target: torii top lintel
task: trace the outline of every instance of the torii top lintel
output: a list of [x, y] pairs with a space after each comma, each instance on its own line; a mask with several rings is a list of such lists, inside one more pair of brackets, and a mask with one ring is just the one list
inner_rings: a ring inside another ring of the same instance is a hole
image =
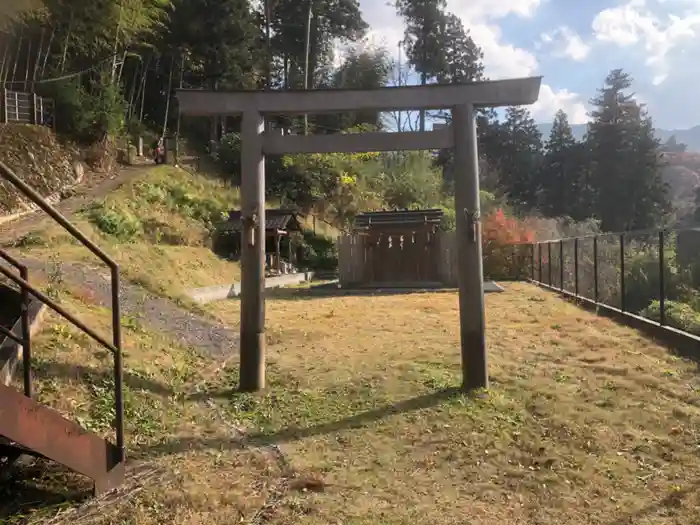
[[381, 88], [369, 90], [363, 89], [326, 89], [279, 91], [216, 91], [177, 89], [180, 114], [196, 116], [233, 115], [249, 111], [273, 114], [294, 114], [340, 112], [362, 110], [390, 111], [428, 109], [447, 109], [464, 103], [480, 107], [494, 107], [533, 104], [538, 98], [542, 77], [523, 78], [455, 84], [438, 84]]

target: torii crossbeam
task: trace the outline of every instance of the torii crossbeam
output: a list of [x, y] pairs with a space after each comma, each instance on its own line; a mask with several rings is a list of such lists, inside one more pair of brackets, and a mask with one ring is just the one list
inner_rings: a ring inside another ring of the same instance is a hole
[[[485, 331], [477, 140], [474, 107], [496, 107], [531, 104], [537, 101], [542, 77], [526, 78], [456, 84], [391, 87], [369, 90], [250, 91], [218, 92], [199, 90], [177, 90], [180, 114], [194, 116], [242, 115], [241, 151], [242, 209], [244, 225], [242, 264], [240, 345], [240, 390], [255, 391], [265, 388], [264, 294], [265, 266], [265, 154], [355, 152], [454, 148], [455, 203], [457, 214], [459, 304], [463, 386], [467, 390], [489, 387]], [[452, 126], [435, 131], [294, 136], [265, 134], [264, 115], [352, 112], [364, 110], [389, 111], [448, 109], [452, 110]]]

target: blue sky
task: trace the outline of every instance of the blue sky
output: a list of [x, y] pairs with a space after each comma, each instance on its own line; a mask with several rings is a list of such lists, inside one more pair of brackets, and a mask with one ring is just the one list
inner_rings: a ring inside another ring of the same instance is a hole
[[[493, 79], [535, 75], [544, 76], [539, 100], [531, 109], [537, 121], [546, 123], [559, 108], [566, 110], [573, 124], [587, 121], [588, 102], [611, 69], [621, 67], [635, 78], [634, 90], [641, 101], [646, 103], [657, 127], [668, 129], [682, 129], [700, 124], [700, 0], [448, 0], [448, 9], [461, 17], [472, 37], [484, 50], [487, 75]], [[387, 47], [394, 56], [398, 53], [397, 44], [403, 33], [402, 23], [386, 0], [359, 0], [364, 16], [372, 28], [367, 40], [372, 44]]]

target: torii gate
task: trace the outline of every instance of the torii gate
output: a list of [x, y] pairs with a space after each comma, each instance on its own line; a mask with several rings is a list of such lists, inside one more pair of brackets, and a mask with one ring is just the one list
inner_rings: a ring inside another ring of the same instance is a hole
[[[242, 115], [241, 147], [243, 236], [240, 335], [240, 390], [256, 391], [265, 388], [264, 293], [265, 263], [265, 154], [360, 152], [454, 148], [455, 203], [457, 212], [459, 307], [463, 387], [468, 390], [488, 387], [488, 375], [485, 330], [477, 139], [474, 107], [496, 107], [533, 104], [538, 98], [542, 77], [526, 78], [456, 84], [391, 87], [369, 90], [339, 89], [296, 91], [254, 91], [216, 92], [200, 90], [177, 90], [180, 115], [203, 116]], [[452, 126], [437, 130], [422, 132], [377, 132], [357, 134], [311, 135], [310, 136], [265, 134], [264, 115], [354, 112], [364, 110], [389, 111], [452, 109]]]

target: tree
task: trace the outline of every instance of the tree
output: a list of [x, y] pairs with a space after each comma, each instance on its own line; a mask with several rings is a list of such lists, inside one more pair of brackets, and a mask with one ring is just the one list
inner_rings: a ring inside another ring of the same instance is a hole
[[566, 113], [560, 109], [555, 116], [549, 139], [545, 146], [545, 153], [539, 183], [541, 188], [539, 201], [541, 210], [545, 215], [554, 217], [567, 216], [577, 219], [586, 218], [589, 207], [587, 203], [588, 190], [585, 179], [585, 149], [583, 144], [576, 141]]
[[[447, 21], [445, 14], [446, 0], [396, 0], [396, 9], [405, 22], [404, 45], [407, 57], [409, 61], [420, 75], [422, 85], [427, 84], [429, 79], [436, 77], [438, 73], [448, 71], [445, 53], [441, 45], [443, 41], [441, 35], [445, 33]], [[420, 131], [425, 131], [425, 110], [420, 111]]]
[[632, 77], [617, 68], [606, 77], [604, 86], [590, 103], [595, 107], [591, 115], [593, 119], [589, 126], [586, 141], [590, 157], [591, 182], [596, 192], [594, 210], [603, 230], [613, 231], [648, 228], [659, 225], [669, 206], [666, 188], [660, 174], [659, 141], [655, 138], [652, 123], [644, 108], [634, 100], [634, 94], [627, 91], [632, 86]]
[[540, 187], [538, 174], [542, 158], [542, 146], [541, 135], [535, 122], [528, 110], [521, 107], [507, 107], [506, 112], [506, 117], [503, 123], [499, 124], [494, 131], [496, 141], [493, 154], [499, 175], [499, 183], [500, 189], [507, 197], [509, 202], [518, 209], [528, 210], [536, 206]]
[[668, 153], [685, 153], [687, 150], [687, 145], [683, 143], [679, 143], [675, 135], [671, 135], [668, 139], [662, 146], [662, 151]]
[[465, 29], [460, 18], [452, 13], [443, 14], [444, 31], [438, 35], [438, 43], [440, 51], [444, 58], [439, 64], [440, 68], [435, 71], [435, 77], [438, 83], [460, 83], [481, 80], [484, 72], [483, 57], [483, 52]]
[[[347, 54], [339, 68], [334, 71], [326, 87], [335, 88], [358, 89], [377, 89], [387, 85], [391, 66], [386, 51], [382, 49], [353, 49]], [[381, 115], [378, 111], [367, 110], [352, 113], [319, 115], [313, 120], [320, 133], [335, 133], [342, 130], [362, 125], [368, 125], [374, 129], [382, 127]]]

